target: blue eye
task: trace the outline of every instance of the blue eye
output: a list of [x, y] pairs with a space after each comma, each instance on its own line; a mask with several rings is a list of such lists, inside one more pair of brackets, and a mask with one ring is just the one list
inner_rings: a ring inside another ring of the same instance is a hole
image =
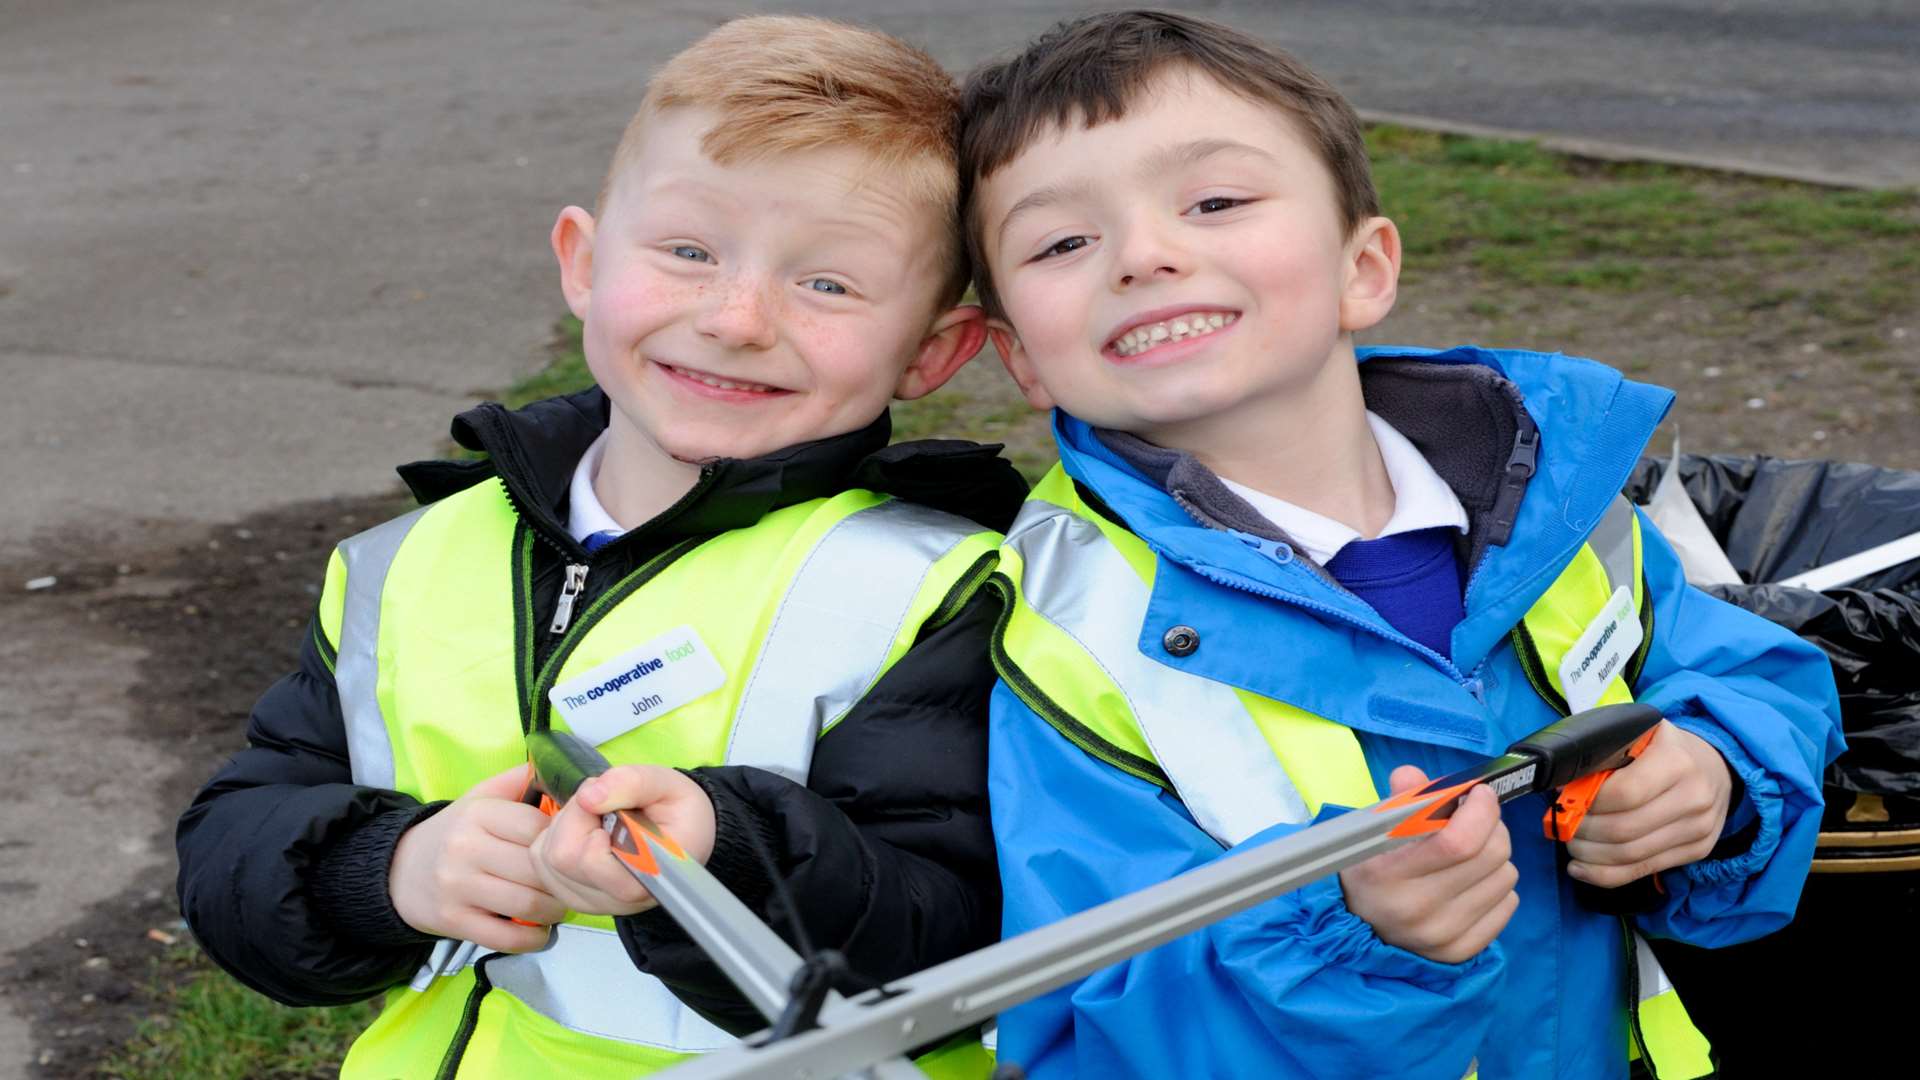
[[1070, 253], [1086, 246], [1090, 241], [1088, 237], [1075, 235], [1065, 238], [1049, 246], [1035, 257], [1036, 261]]
[[710, 254], [699, 248], [688, 245], [679, 245], [671, 248], [671, 253], [676, 257], [698, 262], [712, 262], [713, 260]]
[[846, 295], [848, 290], [843, 284], [825, 278], [815, 278], [807, 281], [805, 285], [814, 291], [830, 295]]

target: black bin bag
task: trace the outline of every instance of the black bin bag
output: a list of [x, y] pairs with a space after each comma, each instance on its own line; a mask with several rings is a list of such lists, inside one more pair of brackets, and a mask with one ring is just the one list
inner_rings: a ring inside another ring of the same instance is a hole
[[[1757, 457], [1682, 456], [1677, 461], [1685, 491], [1745, 584], [1709, 586], [1706, 591], [1785, 627], [1823, 650], [1834, 667], [1848, 749], [1825, 776], [1826, 807], [1815, 860], [1793, 924], [1758, 941], [1711, 951], [1670, 941], [1652, 944], [1693, 1019], [1712, 1042], [1723, 1077], [1769, 1076], [1811, 1068], [1814, 1075], [1860, 1068], [1904, 1070], [1920, 1060], [1920, 558], [1895, 565], [1839, 588], [1816, 591], [1773, 583], [1920, 531], [1920, 474], [1865, 465]], [[1645, 503], [1669, 463], [1644, 458], [1625, 489], [1630, 499]]]

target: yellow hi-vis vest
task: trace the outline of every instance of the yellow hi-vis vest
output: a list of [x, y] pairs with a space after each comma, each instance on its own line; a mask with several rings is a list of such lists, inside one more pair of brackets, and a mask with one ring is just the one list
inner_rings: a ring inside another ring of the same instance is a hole
[[[606, 741], [598, 748], [613, 762], [689, 767], [745, 763], [805, 782], [816, 738], [834, 726], [925, 629], [951, 618], [986, 579], [994, 563], [997, 534], [957, 517], [860, 489], [775, 510], [751, 527], [678, 543], [635, 569], [574, 616], [546, 661], [536, 670], [534, 641], [552, 628], [532, 615], [530, 567], [537, 537], [514, 512], [501, 484], [487, 482], [343, 541], [330, 561], [319, 617], [323, 654], [333, 659], [355, 783], [405, 792], [423, 802], [450, 799], [527, 757], [522, 733], [544, 725], [566, 729], [546, 698], [550, 688], [670, 632], [690, 626], [726, 676], [722, 686]], [[517, 955], [492, 953], [469, 942], [441, 941], [410, 984], [390, 991], [378, 1019], [354, 1044], [341, 1070], [347, 1080], [635, 1076], [732, 1043], [733, 1038], [681, 1004], [663, 984], [634, 967], [608, 918], [573, 914], [557, 926], [545, 950]], [[976, 1040], [957, 1040], [923, 1059], [939, 1076], [985, 1076], [992, 1066]]]
[[[994, 584], [1011, 595], [994, 651], [1001, 676], [1029, 707], [1080, 748], [1119, 769], [1175, 792], [1201, 827], [1225, 846], [1241, 842], [1276, 823], [1308, 823], [1328, 803], [1360, 808], [1379, 800], [1359, 742], [1350, 729], [1296, 707], [1159, 663], [1137, 647], [1157, 572], [1157, 557], [1143, 540], [1086, 505], [1058, 465], [1036, 486], [1005, 539]], [[1575, 557], [1511, 633], [1533, 688], [1561, 713], [1566, 712], [1559, 662], [1620, 589], [1628, 589], [1645, 628], [1653, 610], [1642, 579], [1639, 521], [1625, 499], [1616, 499]], [[1712, 1073], [1706, 1040], [1692, 1025], [1645, 942], [1632, 935], [1639, 999], [1629, 1003], [1632, 1058], [1649, 1057], [1662, 1080], [1684, 1080]], [[1599, 704], [1628, 703], [1645, 647], [1611, 680]]]

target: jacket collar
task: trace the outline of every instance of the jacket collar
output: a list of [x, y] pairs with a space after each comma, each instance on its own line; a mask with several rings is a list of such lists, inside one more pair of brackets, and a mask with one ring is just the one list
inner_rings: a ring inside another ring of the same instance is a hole
[[[720, 458], [702, 464], [696, 485], [678, 502], [628, 534], [658, 543], [750, 526], [775, 509], [857, 488], [879, 490], [964, 516], [1002, 530], [1016, 512], [1026, 485], [1009, 463], [997, 456], [998, 447], [951, 440], [929, 440], [889, 446], [890, 416], [884, 412], [864, 429], [786, 447], [753, 459]], [[472, 461], [423, 461], [400, 467], [399, 473], [419, 502], [427, 504], [497, 476], [520, 515], [547, 540], [584, 557], [564, 526], [571, 475], [581, 456], [609, 424], [610, 402], [598, 387], [512, 409], [490, 402], [459, 414], [452, 423], [452, 438], [461, 448], [487, 455]]]
[[[1442, 351], [1384, 346], [1361, 350], [1363, 390], [1368, 406], [1409, 438], [1460, 497], [1469, 514], [1467, 615], [1455, 632], [1452, 652], [1458, 667], [1469, 670], [1491, 651], [1565, 566], [1622, 485], [1673, 396], [1663, 389], [1630, 382], [1602, 364], [1558, 355], [1464, 347]], [[1206, 487], [1203, 468], [1184, 455], [1119, 453], [1084, 422], [1056, 411], [1055, 430], [1065, 470], [1162, 556], [1215, 580], [1329, 609], [1347, 620], [1386, 628], [1372, 610], [1299, 560], [1283, 564], [1271, 557], [1270, 545]]]

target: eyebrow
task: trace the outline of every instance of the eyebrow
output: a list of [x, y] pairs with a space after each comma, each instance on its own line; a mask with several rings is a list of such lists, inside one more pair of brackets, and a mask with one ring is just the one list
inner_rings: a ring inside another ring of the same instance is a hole
[[1249, 144], [1226, 138], [1203, 138], [1162, 148], [1147, 157], [1139, 170], [1141, 176], [1148, 177], [1170, 172], [1179, 167], [1194, 164], [1221, 153], [1239, 153], [1250, 154], [1269, 161], [1274, 160], [1269, 153]]
[[1089, 180], [1083, 179], [1069, 183], [1044, 186], [1029, 193], [1017, 201], [1003, 218], [996, 235], [997, 241], [1004, 243], [1005, 234], [1013, 221], [1023, 213], [1064, 202], [1089, 199], [1092, 193], [1093, 185]]
[[[1271, 154], [1252, 145], [1230, 139], [1218, 138], [1205, 138], [1167, 146], [1155, 151], [1142, 161], [1137, 174], [1144, 178], [1160, 175], [1223, 153], [1250, 154], [1269, 161], [1274, 160]], [[1044, 186], [1024, 196], [1009, 209], [997, 231], [997, 240], [1002, 242], [1011, 223], [1022, 213], [1065, 202], [1091, 198], [1094, 184], [1086, 178], [1071, 183]]]

